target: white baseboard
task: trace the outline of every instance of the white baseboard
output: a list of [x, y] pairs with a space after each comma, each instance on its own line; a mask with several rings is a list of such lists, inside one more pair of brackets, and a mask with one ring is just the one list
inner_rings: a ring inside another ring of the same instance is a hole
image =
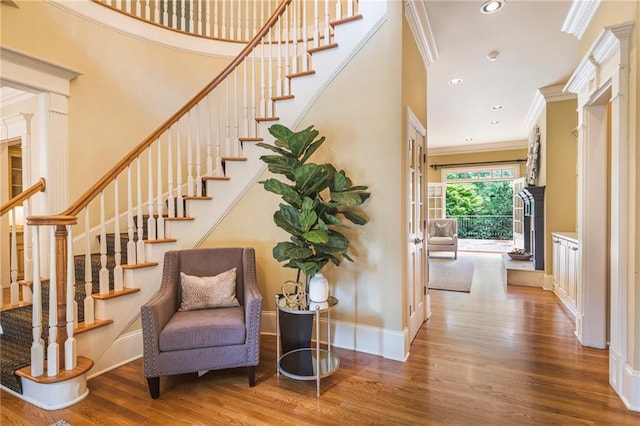
[[625, 405], [630, 410], [636, 411], [640, 412], [640, 370], [634, 370], [627, 364], [625, 364], [622, 380], [622, 393], [619, 394]]
[[[405, 342], [407, 338], [408, 331], [394, 330], [389, 330], [377, 327], [356, 324], [332, 319], [331, 321], [332, 345], [338, 347], [381, 356], [385, 358], [405, 362], [408, 355], [405, 351]], [[262, 320], [261, 333], [268, 335], [275, 335], [276, 316], [275, 311], [262, 311]], [[326, 318], [321, 317], [321, 341], [326, 341], [325, 333], [327, 329]]]
[[544, 275], [543, 284], [543, 289], [549, 291], [553, 291], [554, 287], [553, 282], [553, 275], [551, 274], [546, 274]]

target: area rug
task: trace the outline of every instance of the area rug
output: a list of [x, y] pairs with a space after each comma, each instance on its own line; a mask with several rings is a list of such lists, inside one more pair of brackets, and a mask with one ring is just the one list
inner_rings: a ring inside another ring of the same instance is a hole
[[459, 256], [456, 260], [449, 258], [429, 258], [429, 283], [428, 287], [432, 289], [463, 292], [470, 292], [472, 283], [474, 268], [473, 259]]

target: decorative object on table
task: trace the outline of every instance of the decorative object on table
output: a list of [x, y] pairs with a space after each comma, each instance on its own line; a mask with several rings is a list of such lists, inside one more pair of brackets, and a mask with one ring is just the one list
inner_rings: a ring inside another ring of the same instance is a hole
[[287, 280], [283, 285], [281, 289], [281, 294], [285, 300], [286, 306], [292, 309], [303, 309], [307, 305], [306, 296], [305, 285], [295, 281]]
[[540, 141], [541, 138], [539, 126], [537, 124], [532, 130], [529, 141], [528, 148], [528, 153], [526, 165], [526, 182], [528, 186], [536, 186], [539, 167]]
[[530, 260], [533, 255], [533, 254], [529, 253], [525, 250], [523, 249], [517, 248], [510, 251], [512, 252], [507, 253], [509, 257], [513, 260], [524, 260], [522, 261]]
[[[352, 260], [348, 253], [349, 242], [346, 236], [336, 229], [345, 226], [343, 218], [356, 225], [363, 225], [368, 222], [364, 217], [354, 211], [370, 197], [367, 186], [355, 186], [343, 170], [338, 171], [334, 165], [328, 163], [320, 164], [308, 162], [309, 158], [325, 142], [325, 137], [318, 137], [319, 132], [312, 126], [296, 133], [279, 123], [269, 127], [270, 134], [276, 138], [274, 145], [259, 142], [258, 146], [268, 149], [275, 154], [261, 156], [260, 159], [265, 162], [272, 173], [283, 175], [289, 182], [288, 184], [273, 177], [261, 182], [266, 190], [282, 197], [283, 201], [273, 216], [276, 225], [290, 234], [289, 240], [280, 242], [273, 248], [273, 257], [280, 262], [285, 262], [284, 267], [298, 269], [296, 281], [300, 282], [301, 273], [305, 274], [305, 293], [309, 295], [309, 280], [321, 270], [329, 261], [338, 267], [343, 259]], [[314, 293], [313, 299], [320, 298], [324, 300], [313, 300], [319, 303], [328, 299], [328, 283], [326, 296]]]
[[322, 273], [318, 272], [309, 280], [309, 298], [311, 302], [324, 302], [328, 299], [329, 295], [329, 289], [328, 280], [324, 277]]

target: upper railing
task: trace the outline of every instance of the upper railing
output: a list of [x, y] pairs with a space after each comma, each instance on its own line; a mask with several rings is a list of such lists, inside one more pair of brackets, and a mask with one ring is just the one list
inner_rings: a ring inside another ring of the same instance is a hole
[[[75, 288], [74, 253], [79, 247], [84, 255], [84, 324], [89, 325], [95, 322], [93, 292], [103, 296], [126, 291], [134, 284], [125, 282], [123, 269], [148, 265], [144, 244], [176, 240], [165, 232], [165, 222], [191, 219], [185, 199], [205, 198], [203, 182], [207, 180], [226, 180], [224, 165], [232, 161], [243, 161], [243, 143], [261, 140], [258, 123], [276, 120], [275, 101], [293, 98], [290, 88], [290, 78], [312, 74], [311, 54], [336, 45], [332, 42], [334, 22], [353, 20], [357, 13], [355, 0], [282, 0], [237, 57], [216, 77], [188, 102], [135, 147], [61, 214], [52, 216], [28, 217], [27, 224], [34, 225], [33, 332], [31, 375], [37, 377], [44, 374], [44, 344], [42, 340], [41, 290], [39, 248], [34, 245], [41, 239], [50, 239], [46, 245], [50, 248], [49, 306], [66, 306], [66, 311], [51, 309], [49, 313], [49, 344], [46, 352], [49, 358], [47, 372], [50, 377], [58, 374], [58, 359], [65, 360], [63, 367], [68, 370], [76, 366], [74, 327], [79, 321], [72, 305]], [[115, 2], [116, 6], [128, 2], [137, 10], [157, 10], [151, 1]], [[113, 235], [113, 271], [107, 269], [107, 234]], [[92, 252], [99, 252], [100, 266], [96, 277], [92, 272]], [[197, 3], [208, 7], [205, 2], [162, 2], [166, 5], [190, 6], [194, 12]], [[229, 7], [241, 2], [213, 2], [211, 6]], [[66, 347], [74, 353], [59, 357]], [[121, 235], [125, 235], [126, 243], [121, 245]]]
[[513, 239], [513, 216], [509, 215], [473, 215], [469, 216], [448, 216], [446, 217], [458, 219], [458, 236], [462, 239], [482, 239], [509, 240]]
[[131, 0], [92, 0], [98, 3], [141, 20], [173, 30], [196, 36], [220, 40], [248, 43], [262, 27], [266, 19], [270, 16], [279, 4], [277, 0]]

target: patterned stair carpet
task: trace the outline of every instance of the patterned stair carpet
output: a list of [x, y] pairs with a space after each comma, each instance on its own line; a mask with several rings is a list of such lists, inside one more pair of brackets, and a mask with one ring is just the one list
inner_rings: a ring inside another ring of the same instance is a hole
[[[31, 347], [33, 341], [32, 306], [25, 306], [4, 311], [0, 313], [0, 324], [4, 334], [0, 334], [0, 384], [18, 393], [22, 393], [21, 380], [14, 372], [24, 367], [30, 365]], [[78, 321], [82, 322], [84, 318], [85, 276], [85, 255], [74, 256], [74, 271], [76, 279], [75, 292], [75, 297], [78, 307]], [[44, 279], [41, 283], [43, 305], [42, 310], [42, 331], [41, 335], [46, 344], [48, 337], [48, 313], [49, 281]], [[115, 235], [107, 235], [107, 258], [106, 267], [109, 271], [109, 288], [113, 290], [113, 271], [115, 264], [114, 247]], [[101, 266], [100, 254], [91, 254], [92, 288], [93, 293], [99, 293], [99, 284], [98, 279]], [[127, 234], [121, 234], [121, 242], [122, 264], [127, 263], [127, 254], [126, 247], [128, 240]]]

